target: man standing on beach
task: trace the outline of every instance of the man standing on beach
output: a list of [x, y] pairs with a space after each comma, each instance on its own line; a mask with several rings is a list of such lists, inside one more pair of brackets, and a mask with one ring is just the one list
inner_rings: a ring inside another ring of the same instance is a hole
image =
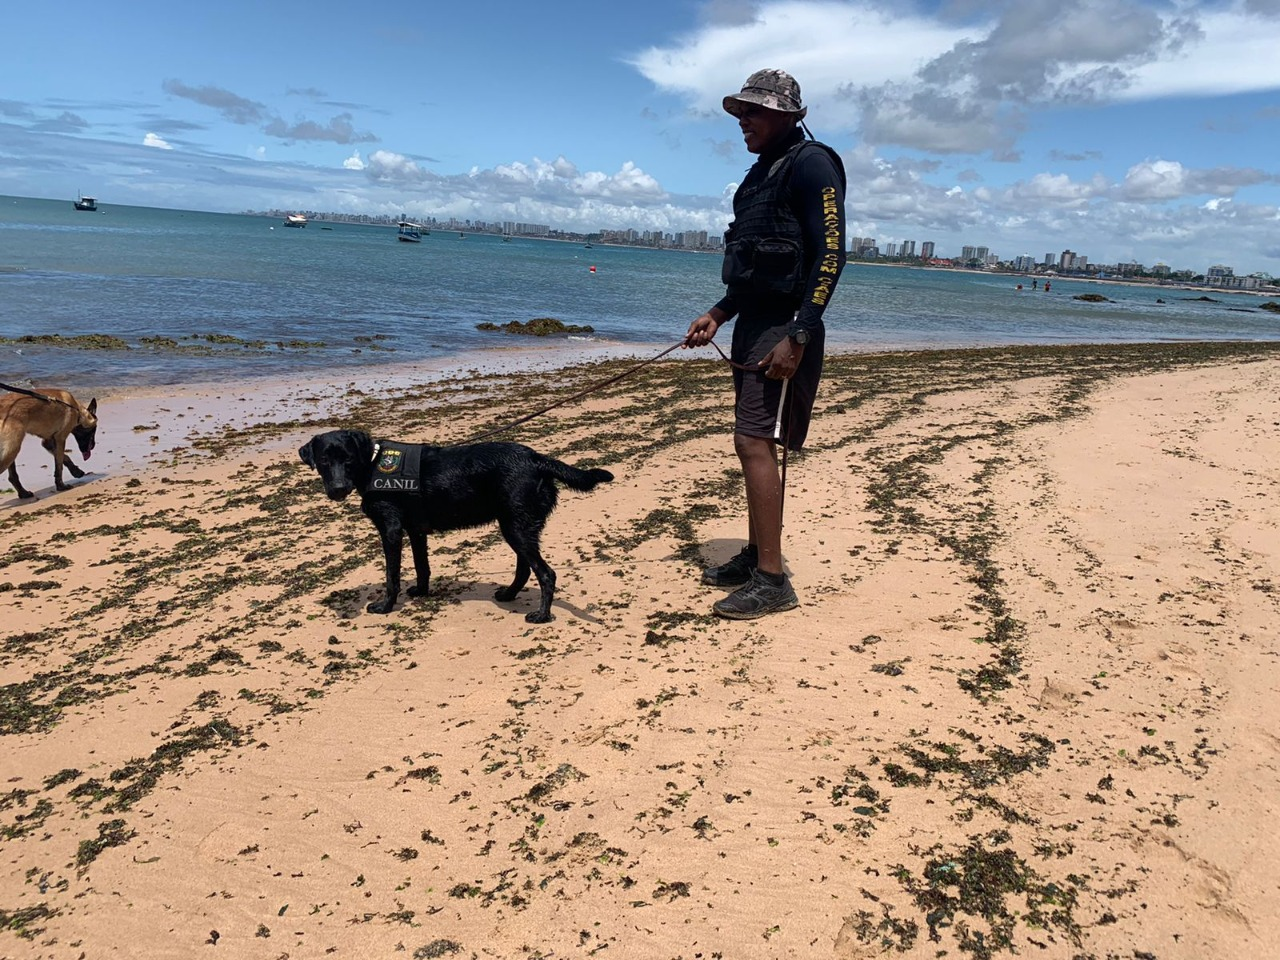
[[781, 546], [782, 485], [777, 456], [778, 442], [797, 452], [803, 447], [822, 370], [825, 334], [822, 318], [845, 262], [845, 173], [838, 155], [826, 145], [807, 138], [799, 83], [784, 70], [764, 69], [750, 75], [739, 93], [724, 97], [723, 108], [738, 119], [747, 150], [758, 157], [734, 195], [734, 220], [727, 231], [722, 278], [728, 289], [723, 299], [690, 324], [684, 345], [695, 348], [710, 343], [720, 326], [738, 317], [732, 338], [735, 396], [735, 450], [742, 465], [748, 508], [748, 545], [729, 561], [703, 571], [703, 583], [740, 588], [714, 605], [715, 613], [733, 619], [750, 619], [796, 607], [799, 601], [784, 570]]

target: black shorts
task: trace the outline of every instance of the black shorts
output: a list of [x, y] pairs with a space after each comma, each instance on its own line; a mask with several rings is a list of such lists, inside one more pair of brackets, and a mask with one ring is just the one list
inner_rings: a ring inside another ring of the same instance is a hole
[[[791, 451], [802, 449], [808, 431], [823, 365], [825, 331], [819, 328], [805, 347], [800, 365], [790, 381], [768, 379], [762, 369], [758, 372], [747, 372], [734, 368], [735, 404], [735, 432], [747, 436], [771, 439], [781, 439]], [[731, 360], [754, 368], [787, 334], [792, 319], [789, 315], [779, 321], [764, 319], [749, 323], [740, 317], [736, 322], [732, 341]], [[785, 405], [779, 418], [779, 407], [784, 382], [787, 383]]]

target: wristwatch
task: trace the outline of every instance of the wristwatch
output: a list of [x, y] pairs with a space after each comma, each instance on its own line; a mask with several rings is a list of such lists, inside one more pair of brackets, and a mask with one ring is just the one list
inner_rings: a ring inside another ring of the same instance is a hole
[[797, 345], [804, 346], [808, 344], [811, 338], [810, 332], [806, 329], [793, 325], [789, 330], [788, 335]]

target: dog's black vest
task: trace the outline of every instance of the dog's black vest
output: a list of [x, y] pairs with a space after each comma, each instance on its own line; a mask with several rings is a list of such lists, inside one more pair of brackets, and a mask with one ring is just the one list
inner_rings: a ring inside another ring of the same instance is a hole
[[369, 485], [370, 490], [382, 492], [420, 492], [420, 474], [422, 453], [425, 445], [419, 444], [408, 444], [380, 441], [379, 449], [374, 461], [372, 478]]

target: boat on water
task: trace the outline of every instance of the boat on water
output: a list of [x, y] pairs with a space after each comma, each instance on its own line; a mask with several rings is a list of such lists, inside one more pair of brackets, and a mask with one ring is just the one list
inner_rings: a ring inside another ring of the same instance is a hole
[[304, 228], [308, 225], [308, 220], [306, 216], [302, 214], [288, 214], [284, 221], [284, 225], [288, 227]]
[[421, 241], [423, 231], [421, 225], [405, 220], [398, 222], [398, 241], [405, 242], [417, 243]]
[[74, 209], [78, 211], [93, 212], [97, 211], [97, 202], [95, 198], [78, 194], [77, 199], [73, 201]]

